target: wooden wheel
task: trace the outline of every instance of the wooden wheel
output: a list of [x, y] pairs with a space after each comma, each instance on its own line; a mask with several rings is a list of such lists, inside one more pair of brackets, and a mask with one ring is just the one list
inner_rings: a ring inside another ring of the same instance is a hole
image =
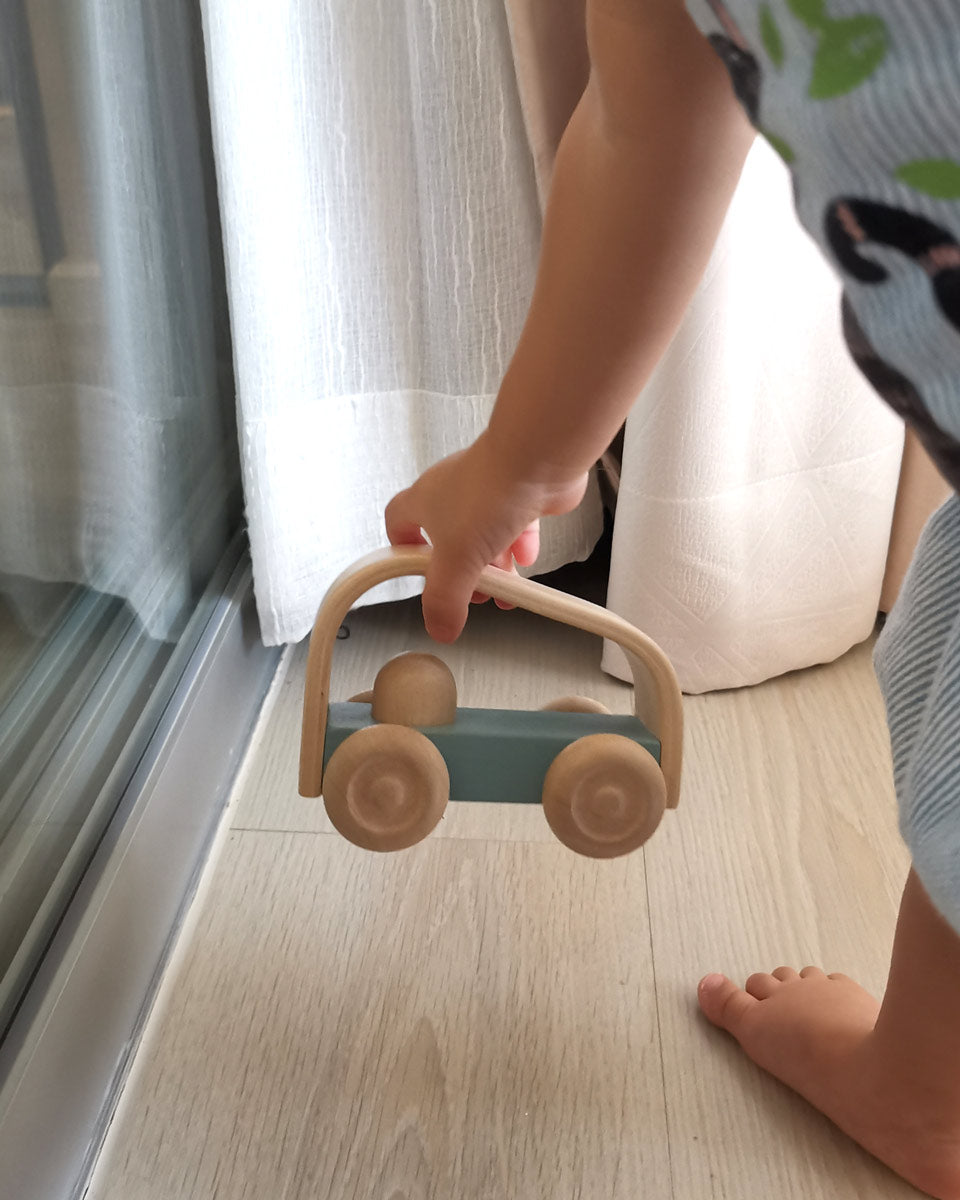
[[610, 714], [610, 710], [604, 704], [591, 698], [578, 695], [569, 695], [557, 699], [543, 706], [541, 711], [575, 712], [588, 713]]
[[581, 738], [564, 748], [552, 763], [545, 777], [542, 798], [546, 818], [557, 838], [574, 851], [590, 857], [609, 858], [626, 854], [642, 845], [658, 827], [666, 805], [666, 785], [660, 768], [653, 756], [641, 745], [618, 734], [593, 734]]
[[388, 851], [408, 848], [425, 838], [442, 818], [449, 796], [449, 776], [441, 753], [424, 735], [410, 728], [393, 725], [379, 725], [362, 729], [350, 735], [334, 752], [323, 775], [322, 788], [325, 807], [333, 825], [345, 838], [366, 850]]

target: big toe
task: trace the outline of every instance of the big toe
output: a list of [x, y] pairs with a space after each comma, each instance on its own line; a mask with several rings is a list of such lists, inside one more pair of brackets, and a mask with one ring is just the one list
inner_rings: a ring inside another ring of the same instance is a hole
[[759, 1001], [721, 974], [710, 974], [701, 980], [698, 989], [698, 998], [701, 1010], [712, 1023], [736, 1036], [743, 1021], [751, 1010]]

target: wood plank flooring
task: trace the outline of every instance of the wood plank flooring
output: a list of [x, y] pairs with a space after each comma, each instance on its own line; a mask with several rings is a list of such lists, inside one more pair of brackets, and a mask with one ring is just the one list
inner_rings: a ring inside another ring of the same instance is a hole
[[[742, 691], [688, 698], [685, 778], [682, 804], [641, 852], [609, 863], [578, 858], [553, 840], [538, 807], [500, 803], [452, 807], [435, 835], [406, 853], [382, 857], [359, 851], [332, 833], [319, 804], [296, 795], [296, 763], [305, 647], [288, 653], [250, 752], [216, 853], [166, 979], [90, 1191], [90, 1200], [349, 1200], [639, 1200], [902, 1198], [917, 1196], [794, 1095], [761, 1073], [695, 1013], [695, 981], [710, 968], [740, 976], [786, 963], [844, 969], [876, 990], [882, 986], [906, 857], [898, 840], [881, 706], [865, 645], [838, 662]], [[458, 680], [462, 704], [531, 707], [576, 690], [628, 712], [630, 688], [600, 673], [598, 641], [524, 613], [500, 613], [490, 606], [474, 612], [462, 642], [443, 651]], [[416, 602], [351, 614], [349, 639], [338, 645], [335, 696], [368, 686], [381, 662], [401, 649], [426, 647]]]

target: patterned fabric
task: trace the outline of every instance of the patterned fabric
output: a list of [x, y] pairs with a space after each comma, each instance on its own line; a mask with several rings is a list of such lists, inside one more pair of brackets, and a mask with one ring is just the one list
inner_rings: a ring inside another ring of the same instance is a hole
[[[729, 69], [736, 92], [751, 118], [792, 169], [797, 214], [844, 280], [843, 328], [854, 359], [884, 398], [913, 425], [946, 478], [960, 489], [960, 4], [957, 0], [688, 0], [688, 7]], [[902, 832], [919, 876], [938, 909], [960, 933], [960, 498], [954, 496], [928, 523], [896, 607], [877, 646], [875, 664], [887, 707]]]
[[737, 93], [750, 117], [792, 169], [798, 217], [838, 270], [846, 286], [844, 325], [853, 357], [885, 399], [913, 425], [947, 479], [960, 489], [960, 65], [960, 3], [950, 0], [691, 0], [687, 5], [728, 67]]

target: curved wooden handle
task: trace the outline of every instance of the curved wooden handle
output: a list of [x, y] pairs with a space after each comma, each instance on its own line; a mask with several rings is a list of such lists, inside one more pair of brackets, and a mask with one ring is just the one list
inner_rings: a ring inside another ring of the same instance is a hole
[[[602, 607], [494, 567], [484, 568], [476, 588], [492, 597], [617, 642], [625, 652], [635, 683], [635, 714], [661, 742], [661, 768], [666, 782], [668, 807], [676, 807], [679, 799], [683, 728], [682, 696], [672, 665], [656, 643], [620, 617]], [[333, 649], [339, 627], [359, 597], [382, 582], [406, 575], [426, 576], [432, 550], [427, 545], [379, 549], [356, 563], [332, 584], [318, 612], [311, 636], [306, 673], [300, 758], [299, 792], [307, 798], [321, 795], [323, 759]]]

